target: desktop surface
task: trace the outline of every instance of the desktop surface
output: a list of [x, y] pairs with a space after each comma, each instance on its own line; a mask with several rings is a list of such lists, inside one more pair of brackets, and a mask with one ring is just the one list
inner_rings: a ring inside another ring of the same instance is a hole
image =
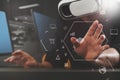
[[[103, 74], [102, 74], [97, 70], [93, 71], [85, 70], [87, 71], [83, 70], [74, 70], [58, 69], [43, 69], [39, 68], [41, 69], [35, 68], [28, 69], [22, 68], [0, 68], [0, 76], [1, 74], [0, 78], [4, 80], [8, 79], [13, 80], [27, 80], [25, 79], [29, 80], [27, 79], [32, 80], [36, 80], [40, 79], [41, 80], [41, 79], [46, 80], [52, 80], [50, 79], [57, 80], [65, 80], [63, 79], [72, 80], [78, 79], [81, 80], [79, 79], [89, 80], [87, 79], [93, 80], [100, 79], [105, 80], [109, 78], [111, 80], [118, 80], [120, 77], [117, 75], [120, 74], [120, 71], [119, 70], [115, 71], [114, 72], [110, 70]], [[6, 76], [7, 74], [7, 78]]]

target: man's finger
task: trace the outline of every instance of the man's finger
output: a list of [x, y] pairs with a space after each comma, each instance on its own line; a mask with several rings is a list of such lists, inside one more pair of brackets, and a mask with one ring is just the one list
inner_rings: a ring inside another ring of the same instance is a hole
[[99, 37], [102, 31], [103, 27], [103, 25], [101, 24], [99, 24], [95, 32], [94, 37], [97, 38]]
[[23, 53], [23, 51], [21, 50], [17, 50], [13, 52], [12, 55], [22, 55]]
[[9, 57], [5, 59], [4, 58], [4, 62], [9, 62], [10, 57]]
[[9, 57], [8, 58], [3, 61], [5, 62], [13, 62], [14, 58], [13, 56]]
[[97, 21], [99, 20], [95, 20], [91, 26], [90, 27], [86, 35], [87, 36], [92, 36], [94, 33], [97, 27], [99, 22]]
[[71, 41], [74, 47], [77, 48], [80, 46], [80, 45], [76, 38], [75, 37], [71, 37]]
[[109, 48], [111, 46], [107, 45], [103, 45], [105, 46], [102, 46], [102, 49], [103, 51]]
[[15, 58], [15, 56], [11, 56], [9, 60], [9, 62], [14, 62]]
[[98, 40], [98, 44], [101, 45], [105, 39], [105, 35], [101, 35]]
[[22, 50], [17, 50], [11, 54], [14, 56], [30, 56], [30, 55]]

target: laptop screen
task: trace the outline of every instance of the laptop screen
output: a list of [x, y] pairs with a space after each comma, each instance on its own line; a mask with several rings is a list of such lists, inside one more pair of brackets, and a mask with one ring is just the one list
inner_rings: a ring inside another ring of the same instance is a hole
[[6, 16], [5, 12], [1, 11], [0, 12], [0, 54], [4, 54], [11, 53], [13, 50], [10, 36], [8, 25]]

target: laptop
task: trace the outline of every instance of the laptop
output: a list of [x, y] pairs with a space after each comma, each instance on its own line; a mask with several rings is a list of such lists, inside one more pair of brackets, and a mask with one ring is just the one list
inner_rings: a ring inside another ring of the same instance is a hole
[[0, 47], [1, 45], [0, 50], [0, 54], [11, 54], [13, 52], [13, 48], [10, 34], [9, 27], [7, 20], [6, 13], [4, 11], [0, 11]]
[[2, 11], [0, 11], [0, 67], [16, 67], [16, 65], [9, 63], [5, 63], [4, 60], [5, 59], [10, 56], [13, 51], [13, 46], [10, 32], [8, 23], [7, 18], [6, 12]]

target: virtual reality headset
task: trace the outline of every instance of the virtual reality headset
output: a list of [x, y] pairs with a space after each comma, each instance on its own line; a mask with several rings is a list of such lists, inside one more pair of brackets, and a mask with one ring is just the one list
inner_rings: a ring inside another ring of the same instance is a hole
[[59, 2], [58, 7], [58, 11], [60, 15], [63, 19], [71, 19], [78, 18], [88, 15], [92, 14], [97, 13], [99, 12], [100, 8], [98, 0], [63, 0]]

